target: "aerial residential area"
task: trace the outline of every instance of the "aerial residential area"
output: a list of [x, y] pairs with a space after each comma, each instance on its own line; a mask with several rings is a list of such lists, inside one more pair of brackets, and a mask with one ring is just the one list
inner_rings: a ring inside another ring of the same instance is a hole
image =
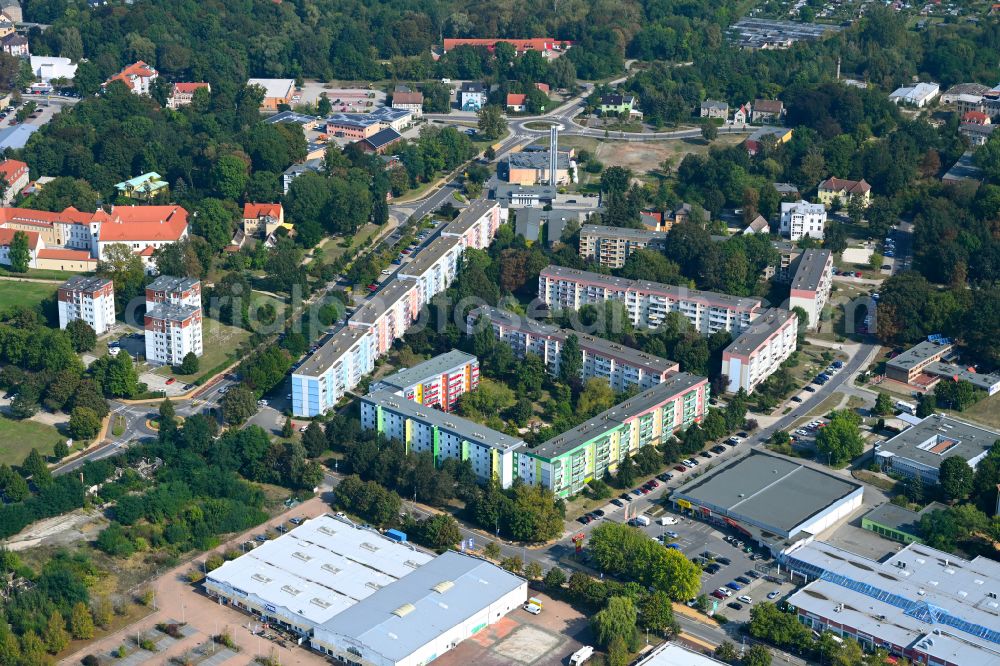
[[0, 666], [348, 664], [352, 666], [803, 666], [1000, 666], [1000, 133], [1000, 4], [946, 0], [930, 3], [798, 0], [739, 3], [584, 0], [572, 3], [346, 0], [0, 0]]

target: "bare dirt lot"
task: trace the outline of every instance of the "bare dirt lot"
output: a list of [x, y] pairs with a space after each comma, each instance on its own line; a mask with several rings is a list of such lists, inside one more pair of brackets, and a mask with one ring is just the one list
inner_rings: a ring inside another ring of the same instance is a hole
[[540, 598], [545, 606], [541, 614], [534, 616], [520, 609], [514, 611], [497, 623], [481, 631], [435, 661], [435, 666], [465, 666], [472, 664], [479, 666], [554, 666], [566, 663], [569, 656], [585, 644], [592, 643], [588, 618], [563, 602], [554, 600], [540, 593], [531, 591], [531, 595]]

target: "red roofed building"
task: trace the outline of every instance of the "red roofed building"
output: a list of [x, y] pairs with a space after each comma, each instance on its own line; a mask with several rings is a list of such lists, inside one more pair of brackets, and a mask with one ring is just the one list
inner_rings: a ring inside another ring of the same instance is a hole
[[283, 207], [280, 203], [245, 203], [242, 222], [244, 235], [250, 237], [259, 235], [266, 238], [278, 228], [284, 224]]
[[871, 186], [863, 179], [856, 181], [845, 179], [841, 179], [833, 177], [819, 183], [817, 197], [818, 201], [828, 206], [832, 205], [835, 200], [839, 200], [842, 206], [846, 206], [851, 198], [858, 197], [866, 208], [870, 204]]
[[511, 39], [499, 39], [443, 39], [443, 47], [445, 53], [461, 46], [485, 47], [492, 52], [496, 44], [502, 42], [508, 43], [514, 46], [516, 54], [520, 55], [528, 51], [539, 51], [544, 58], [554, 59], [566, 51], [572, 46], [573, 42], [566, 40], [557, 40], [550, 38]]
[[0, 164], [0, 178], [2, 178], [4, 185], [2, 200], [4, 206], [10, 205], [14, 199], [29, 184], [29, 168], [27, 164], [19, 160], [5, 159]]
[[988, 125], [991, 124], [991, 120], [990, 116], [983, 112], [979, 111], [969, 111], [962, 116], [962, 124]]
[[99, 223], [97, 239], [97, 259], [105, 259], [107, 247], [114, 244], [124, 244], [141, 256], [147, 270], [151, 272], [155, 267], [152, 260], [153, 251], [165, 245], [180, 241], [188, 236], [188, 213], [184, 208], [174, 205], [163, 205], [159, 206], [115, 206], [109, 214], [101, 210], [94, 214], [94, 220]]
[[16, 233], [24, 233], [28, 236], [29, 257], [28, 268], [36, 268], [36, 262], [38, 251], [45, 248], [44, 243], [38, 234], [34, 232], [0, 228], [0, 264], [11, 266], [10, 253], [10, 246]]
[[176, 109], [191, 104], [196, 91], [203, 88], [211, 92], [210, 84], [206, 82], [179, 82], [173, 84], [170, 95], [168, 97], [166, 103], [167, 108]]
[[115, 81], [121, 81], [133, 94], [144, 95], [149, 95], [151, 82], [158, 77], [158, 72], [152, 67], [141, 60], [136, 63], [129, 65], [102, 84], [103, 88]]
[[548, 95], [550, 92], [550, 87], [548, 84], [537, 82], [533, 85], [540, 91]]
[[523, 112], [526, 108], [526, 94], [521, 94], [509, 93], [506, 98], [506, 106], [507, 110], [517, 112]]

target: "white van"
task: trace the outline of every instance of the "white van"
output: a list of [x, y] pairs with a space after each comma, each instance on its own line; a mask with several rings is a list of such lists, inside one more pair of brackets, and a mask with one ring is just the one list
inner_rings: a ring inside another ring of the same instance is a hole
[[670, 525], [675, 525], [679, 522], [677, 518], [672, 516], [663, 516], [658, 519], [658, 524], [663, 526]]
[[539, 615], [541, 612], [541, 607], [531, 603], [526, 603], [521, 607], [526, 611], [533, 615]]
[[588, 660], [593, 654], [594, 648], [590, 646], [584, 646], [571, 655], [569, 662], [571, 666], [578, 666]]

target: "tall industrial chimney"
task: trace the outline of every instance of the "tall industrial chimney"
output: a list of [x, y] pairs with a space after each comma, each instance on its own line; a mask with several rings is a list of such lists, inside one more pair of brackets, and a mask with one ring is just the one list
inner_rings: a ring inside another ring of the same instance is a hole
[[550, 186], [555, 186], [557, 182], [558, 152], [558, 133], [559, 125], [553, 124], [550, 128], [550, 145], [549, 150], [550, 154], [549, 183]]

